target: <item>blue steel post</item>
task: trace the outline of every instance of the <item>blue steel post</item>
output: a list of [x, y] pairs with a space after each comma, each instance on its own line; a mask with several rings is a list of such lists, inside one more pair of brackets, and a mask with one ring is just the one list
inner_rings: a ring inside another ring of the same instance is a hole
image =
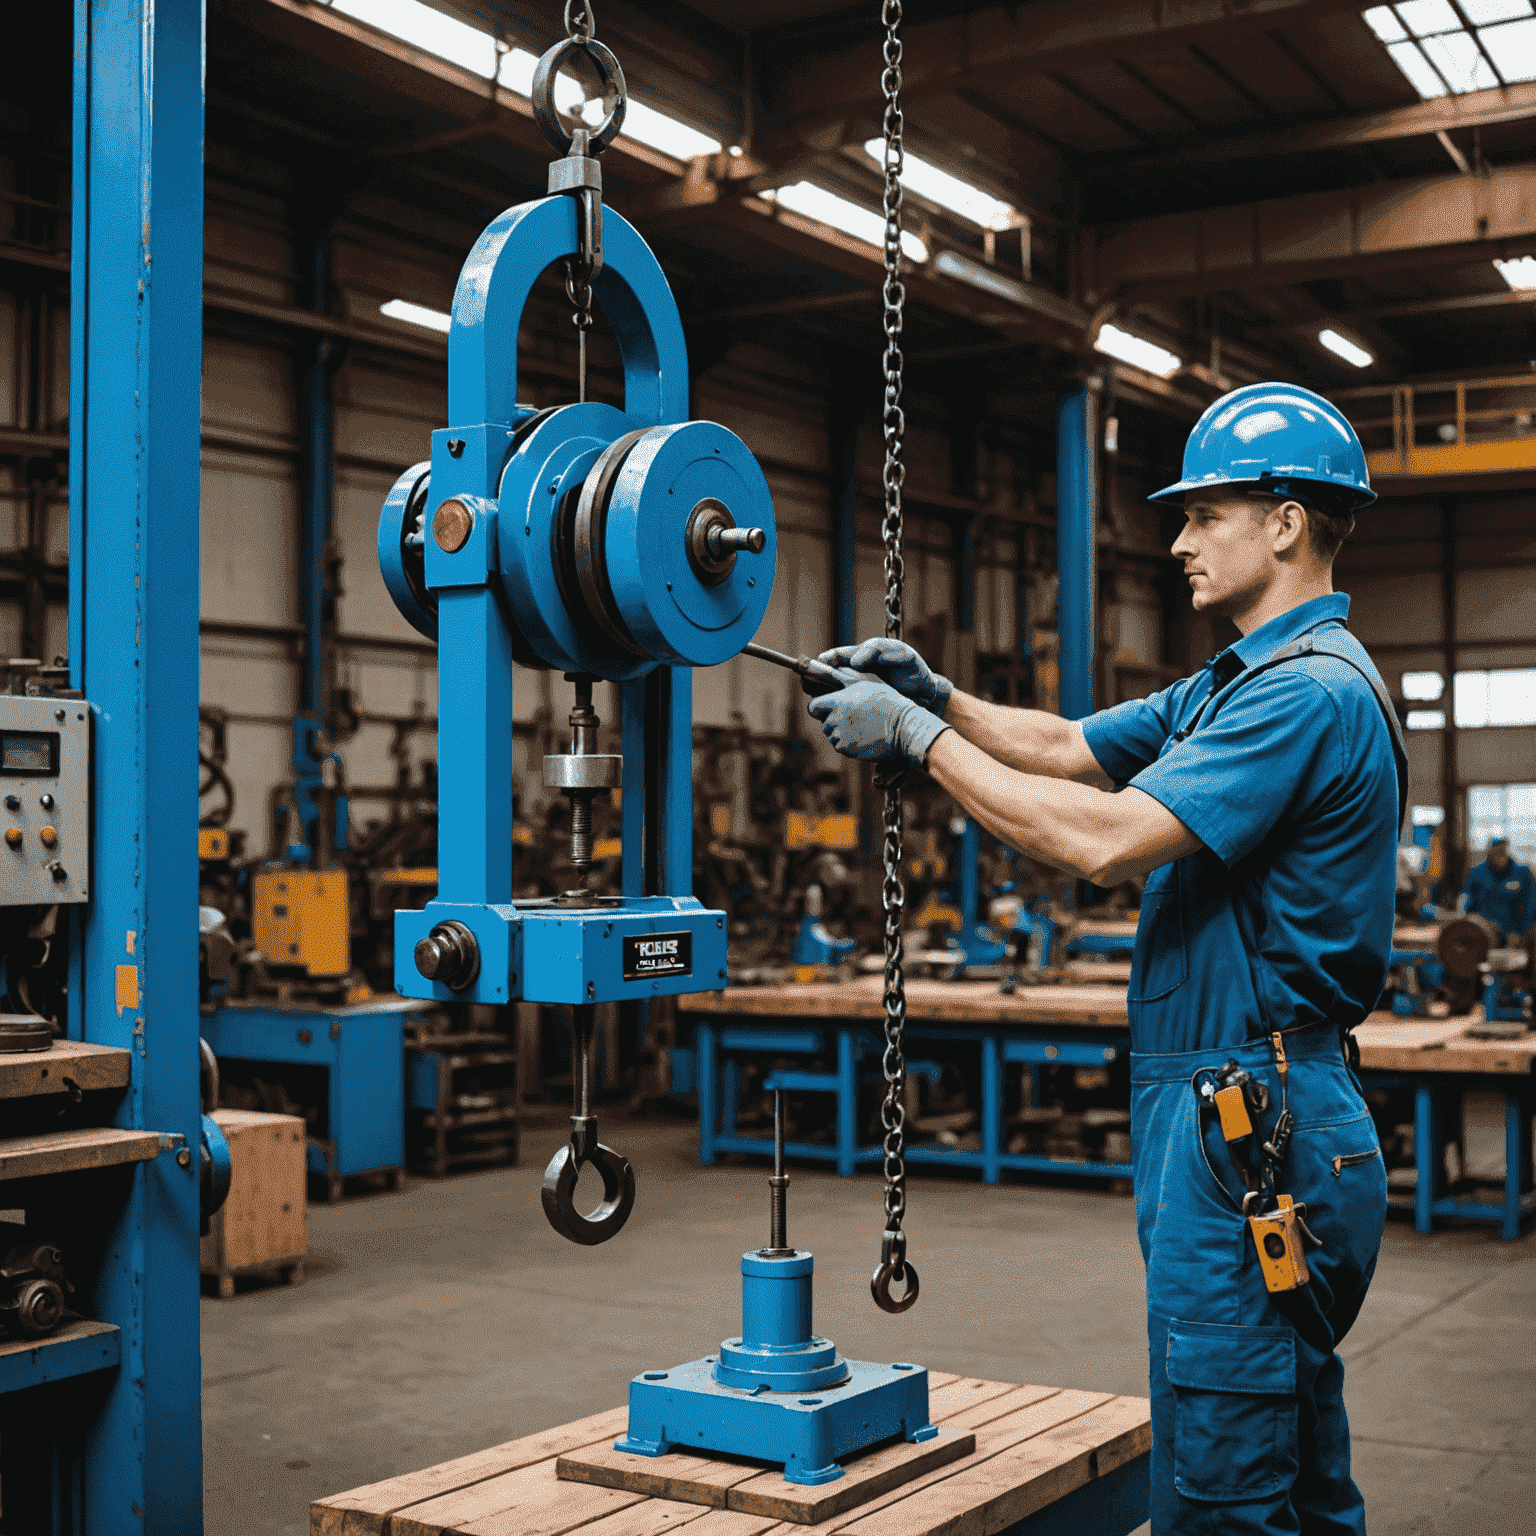
[[[301, 616], [305, 634], [305, 652], [300, 707], [321, 724], [324, 710], [326, 549], [332, 534], [334, 499], [333, 411], [329, 366], [330, 339], [322, 335], [314, 338], [304, 379], [302, 405], [304, 444], [300, 552]], [[328, 278], [327, 248], [322, 233], [312, 236], [309, 307], [317, 313], [325, 313]]]
[[1083, 719], [1094, 711], [1096, 560], [1096, 497], [1094, 444], [1095, 398], [1086, 386], [1058, 403], [1056, 493], [1059, 589], [1058, 624], [1060, 647], [1060, 714], [1067, 719]]
[[203, 0], [76, 0], [72, 287], [70, 649], [71, 677], [95, 707], [93, 811], [94, 898], [83, 921], [79, 1018], [85, 1040], [132, 1050], [132, 1079], [116, 1123], [182, 1135], [192, 1158], [184, 1170], [170, 1153], [135, 1168], [112, 1212], [99, 1268], [81, 1310], [122, 1327], [122, 1362], [87, 1430], [81, 1481], [84, 1530], [181, 1536], [202, 1531], [198, 1225], [197, 765], [200, 385], [203, 230]]

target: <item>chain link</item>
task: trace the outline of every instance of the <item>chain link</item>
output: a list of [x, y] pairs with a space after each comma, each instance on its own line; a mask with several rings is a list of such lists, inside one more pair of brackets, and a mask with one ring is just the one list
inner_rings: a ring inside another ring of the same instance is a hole
[[593, 324], [593, 294], [590, 279], [590, 269], [586, 264], [576, 260], [567, 260], [564, 265], [566, 294], [573, 307], [572, 322], [578, 332], [578, 402], [584, 403], [587, 398], [587, 336]]
[[[905, 294], [901, 264], [903, 142], [901, 6], [900, 0], [883, 0], [881, 17], [884, 28], [884, 248], [883, 327], [885, 340], [882, 424], [885, 450], [883, 524], [886, 637], [899, 639], [902, 633], [904, 436], [902, 336]], [[904, 1057], [905, 995], [902, 927], [905, 895], [901, 871], [903, 820], [900, 782], [889, 785], [885, 791], [883, 859], [885, 1049], [882, 1062], [886, 1091], [880, 1112], [884, 1136], [885, 1221], [888, 1252], [894, 1245], [894, 1279], [905, 1280], [903, 1220], [905, 1213], [904, 1126], [906, 1065]]]
[[574, 41], [585, 43], [593, 39], [595, 31], [595, 19], [591, 5], [584, 0], [567, 0], [564, 10], [564, 21], [567, 37]]

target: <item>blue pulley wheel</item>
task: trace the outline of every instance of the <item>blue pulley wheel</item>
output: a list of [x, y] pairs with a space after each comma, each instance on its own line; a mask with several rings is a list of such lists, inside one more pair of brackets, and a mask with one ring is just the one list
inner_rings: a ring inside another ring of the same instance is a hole
[[595, 568], [582, 589], [589, 607], [603, 614], [605, 634], [643, 655], [674, 665], [713, 666], [735, 657], [756, 632], [771, 596], [777, 552], [772, 498], [762, 470], [746, 445], [731, 430], [712, 422], [694, 421], [651, 429], [615, 443], [590, 476], [577, 515], [579, 542]]

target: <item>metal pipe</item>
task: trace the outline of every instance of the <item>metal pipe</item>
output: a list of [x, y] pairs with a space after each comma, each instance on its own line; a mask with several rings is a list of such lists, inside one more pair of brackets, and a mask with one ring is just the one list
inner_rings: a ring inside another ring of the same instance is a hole
[[771, 1255], [785, 1255], [791, 1252], [787, 1236], [787, 1191], [789, 1179], [784, 1170], [785, 1114], [786, 1090], [781, 1088], [774, 1091], [774, 1172], [770, 1179], [770, 1237], [767, 1253]]
[[1059, 589], [1058, 606], [1060, 713], [1066, 719], [1082, 719], [1094, 711], [1096, 570], [1095, 527], [1097, 502], [1094, 468], [1096, 402], [1093, 392], [1085, 387], [1059, 401], [1057, 413], [1057, 473], [1056, 496]]

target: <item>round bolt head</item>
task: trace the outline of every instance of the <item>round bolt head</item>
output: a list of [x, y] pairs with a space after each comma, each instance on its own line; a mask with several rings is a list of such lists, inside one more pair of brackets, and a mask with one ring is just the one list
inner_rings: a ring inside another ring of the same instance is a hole
[[445, 957], [437, 941], [431, 937], [424, 937], [415, 944], [413, 954], [416, 968], [423, 977], [429, 980], [436, 980]]
[[467, 543], [473, 526], [473, 514], [463, 502], [455, 498], [450, 498], [441, 504], [433, 517], [433, 536], [440, 548], [449, 553], [457, 552]]
[[178, 1165], [184, 1169], [190, 1166], [192, 1159], [191, 1153], [187, 1148], [183, 1147], [177, 1151], [176, 1160]]

